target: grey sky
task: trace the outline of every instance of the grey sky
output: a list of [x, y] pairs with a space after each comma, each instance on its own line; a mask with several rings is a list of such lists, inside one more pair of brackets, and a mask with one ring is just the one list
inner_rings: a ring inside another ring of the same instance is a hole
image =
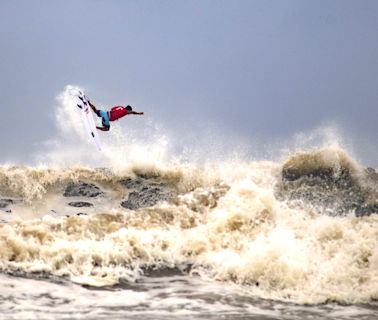
[[179, 137], [191, 132], [200, 135], [204, 127], [213, 127], [227, 135], [266, 142], [288, 139], [296, 133], [313, 129], [325, 123], [333, 122], [342, 128], [362, 159], [369, 164], [378, 166], [377, 154], [378, 50], [378, 0], [259, 1], [172, 1], [98, 1], [1, 0], [0, 5], [0, 75], [2, 126], [2, 151], [0, 162], [25, 157], [36, 145], [52, 136], [55, 130], [52, 114], [56, 96], [68, 83], [85, 87], [93, 101], [101, 105], [131, 103]]

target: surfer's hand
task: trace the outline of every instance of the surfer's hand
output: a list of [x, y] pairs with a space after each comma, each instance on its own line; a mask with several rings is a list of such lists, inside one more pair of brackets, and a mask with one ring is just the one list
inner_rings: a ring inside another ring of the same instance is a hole
[[139, 115], [144, 115], [144, 112], [140, 112]]

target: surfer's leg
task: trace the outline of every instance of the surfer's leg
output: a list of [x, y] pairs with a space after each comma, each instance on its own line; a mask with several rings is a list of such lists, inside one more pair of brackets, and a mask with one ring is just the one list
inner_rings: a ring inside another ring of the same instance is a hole
[[95, 127], [99, 130], [104, 131], [109, 131], [110, 129], [110, 127], [97, 127], [99, 126]]
[[99, 117], [102, 118], [101, 114], [102, 110], [99, 110], [95, 108], [92, 108], [93, 112]]
[[97, 110], [95, 106], [89, 101], [88, 100], [89, 105], [95, 114], [99, 116], [98, 114], [99, 110]]
[[105, 131], [109, 131], [110, 127], [110, 122], [107, 111], [100, 110], [99, 109], [98, 114], [102, 119], [102, 125], [103, 127], [99, 130]]

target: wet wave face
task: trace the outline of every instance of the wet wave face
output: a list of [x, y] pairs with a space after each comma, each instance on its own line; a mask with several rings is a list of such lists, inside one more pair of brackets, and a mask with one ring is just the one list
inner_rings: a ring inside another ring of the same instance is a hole
[[131, 285], [151, 271], [173, 269], [194, 277], [239, 287], [245, 293], [254, 297], [312, 304], [333, 301], [343, 303], [367, 303], [378, 299], [378, 213], [377, 193], [378, 173], [373, 169], [360, 168], [342, 149], [331, 148], [293, 155], [281, 163], [259, 161], [247, 163], [224, 163], [199, 167], [177, 164], [168, 168], [138, 165], [126, 170], [97, 169], [80, 166], [67, 168], [12, 166], [0, 166], [0, 243], [0, 268], [4, 273], [31, 276], [59, 277], [75, 283], [99, 287], [106, 287], [127, 283]]

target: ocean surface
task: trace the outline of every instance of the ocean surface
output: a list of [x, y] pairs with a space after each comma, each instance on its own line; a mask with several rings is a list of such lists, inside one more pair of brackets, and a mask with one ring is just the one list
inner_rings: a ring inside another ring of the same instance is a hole
[[[114, 140], [112, 144], [105, 143], [101, 155], [93, 159], [94, 146], [89, 143], [82, 126], [70, 127], [58, 120], [71, 115], [69, 97], [63, 93], [56, 116], [62, 135], [47, 143], [39, 165], [1, 164], [0, 170], [0, 319], [378, 319], [378, 172], [359, 163], [343, 147], [323, 146], [290, 152], [281, 160], [223, 159], [200, 161], [167, 161], [161, 150], [166, 143], [161, 136], [152, 146], [133, 143], [132, 139], [115, 128], [107, 136]], [[129, 142], [124, 149], [123, 138]]]

